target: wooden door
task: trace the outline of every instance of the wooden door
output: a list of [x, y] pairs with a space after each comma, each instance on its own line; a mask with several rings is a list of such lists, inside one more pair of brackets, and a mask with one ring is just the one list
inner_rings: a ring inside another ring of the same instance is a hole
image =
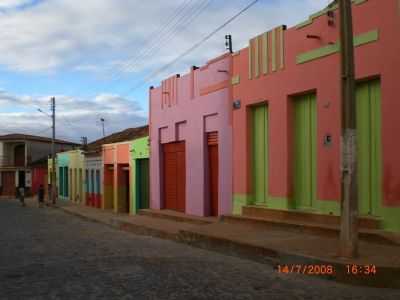
[[130, 197], [130, 173], [129, 169], [127, 170], [124, 169], [122, 173], [123, 173], [123, 179], [125, 187], [124, 188], [124, 200], [123, 198], [124, 203], [123, 207], [122, 212], [129, 213], [131, 212]]
[[252, 140], [253, 168], [252, 166], [254, 204], [259, 205], [266, 205], [269, 192], [268, 191], [268, 152], [268, 106], [264, 104], [253, 108], [252, 125]]
[[15, 184], [15, 172], [2, 172], [1, 176], [2, 184], [2, 195], [5, 196], [15, 196], [16, 189]]
[[358, 163], [359, 211], [360, 215], [368, 215], [379, 216], [379, 209], [382, 198], [382, 163], [381, 132], [381, 92], [379, 80], [373, 80], [358, 84], [356, 93], [357, 125]]
[[164, 170], [163, 174], [164, 182], [164, 208], [184, 212], [185, 212], [185, 205], [186, 177], [185, 154], [185, 142], [177, 142], [163, 145], [164, 165]]
[[207, 139], [208, 141], [208, 151], [209, 173], [209, 178], [210, 206], [209, 215], [214, 216], [218, 216], [219, 197], [218, 194], [218, 187], [219, 179], [218, 181], [219, 171], [218, 148], [218, 135], [217, 131], [212, 133], [208, 133]]
[[136, 184], [137, 190], [137, 196], [138, 209], [145, 209], [149, 208], [149, 159], [138, 159], [136, 160], [137, 168]]
[[309, 209], [314, 207], [315, 205], [317, 193], [317, 173], [316, 175], [317, 167], [316, 163], [317, 147], [316, 141], [317, 131], [316, 100], [316, 94], [308, 94], [297, 97], [294, 101], [294, 171], [294, 195], [296, 207], [300, 209]]

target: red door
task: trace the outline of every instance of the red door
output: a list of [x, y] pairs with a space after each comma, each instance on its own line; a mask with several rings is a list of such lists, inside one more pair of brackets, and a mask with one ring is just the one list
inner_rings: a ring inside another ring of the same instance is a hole
[[185, 163], [185, 142], [177, 142], [163, 145], [164, 165], [164, 172], [163, 176], [164, 180], [164, 208], [184, 212], [185, 212], [186, 170]]
[[2, 184], [2, 195], [5, 196], [15, 196], [16, 189], [15, 184], [15, 172], [2, 172], [1, 176]]
[[209, 180], [210, 202], [210, 216], [218, 216], [218, 178], [219, 174], [218, 157], [218, 136], [217, 132], [213, 132], [208, 134], [208, 150], [209, 172]]

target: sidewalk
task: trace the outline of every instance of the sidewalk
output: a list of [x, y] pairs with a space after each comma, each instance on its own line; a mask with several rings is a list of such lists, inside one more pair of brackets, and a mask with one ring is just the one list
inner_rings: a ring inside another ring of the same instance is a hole
[[[88, 220], [105, 224], [123, 230], [142, 235], [147, 235], [176, 241], [197, 247], [220, 252], [227, 255], [238, 256], [260, 262], [274, 265], [278, 271], [278, 265], [289, 274], [286, 276], [293, 276], [297, 273], [333, 280], [350, 284], [383, 287], [400, 288], [400, 245], [385, 244], [360, 240], [359, 246], [360, 252], [359, 258], [352, 260], [342, 259], [337, 256], [338, 238], [318, 235], [296, 231], [272, 228], [248, 224], [233, 224], [225, 223], [217, 219], [206, 218], [201, 222], [201, 218], [184, 216], [179, 219], [179, 213], [165, 212], [158, 216], [150, 211], [143, 215], [116, 214], [110, 211], [105, 211], [85, 206], [72, 204], [67, 205], [57, 206], [66, 212]], [[364, 274], [366, 265], [374, 265], [377, 273]], [[334, 274], [327, 274], [319, 269], [331, 266], [334, 271]], [[348, 273], [354, 263], [359, 266], [357, 274]], [[282, 268], [287, 265], [287, 269]]]

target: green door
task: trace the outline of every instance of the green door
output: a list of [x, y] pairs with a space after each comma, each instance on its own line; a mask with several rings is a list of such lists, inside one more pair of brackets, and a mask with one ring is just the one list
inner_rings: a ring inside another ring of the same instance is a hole
[[69, 178], [68, 167], [64, 167], [64, 195], [62, 195], [66, 198], [68, 198], [70, 194], [69, 193]]
[[381, 200], [381, 177], [382, 175], [381, 162], [381, 93], [379, 79], [358, 84], [356, 96], [357, 114], [357, 122], [358, 162], [358, 176], [359, 198], [359, 213], [362, 215], [378, 215], [377, 211]]
[[316, 160], [317, 148], [316, 139], [317, 133], [316, 98], [316, 94], [309, 94], [297, 97], [294, 101], [294, 179], [294, 200], [296, 208], [303, 209], [312, 209], [315, 204], [317, 191], [316, 181]]
[[253, 182], [254, 204], [259, 205], [266, 205], [268, 196], [268, 109], [267, 105], [261, 105], [253, 108], [253, 129]]
[[64, 195], [64, 174], [63, 169], [64, 171], [63, 167], [59, 167], [59, 190], [58, 192], [60, 197], [63, 197]]
[[138, 209], [145, 209], [149, 208], [149, 159], [138, 159], [136, 160], [137, 166], [137, 171], [136, 182], [137, 192], [136, 197], [138, 205]]

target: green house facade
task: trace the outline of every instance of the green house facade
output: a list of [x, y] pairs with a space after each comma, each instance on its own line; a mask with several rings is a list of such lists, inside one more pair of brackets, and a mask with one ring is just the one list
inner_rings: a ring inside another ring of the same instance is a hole
[[130, 168], [131, 172], [130, 181], [130, 194], [131, 200], [132, 214], [136, 214], [141, 209], [145, 209], [149, 208], [149, 203], [150, 199], [149, 192], [149, 137], [144, 137], [137, 139], [133, 140], [130, 146]]

